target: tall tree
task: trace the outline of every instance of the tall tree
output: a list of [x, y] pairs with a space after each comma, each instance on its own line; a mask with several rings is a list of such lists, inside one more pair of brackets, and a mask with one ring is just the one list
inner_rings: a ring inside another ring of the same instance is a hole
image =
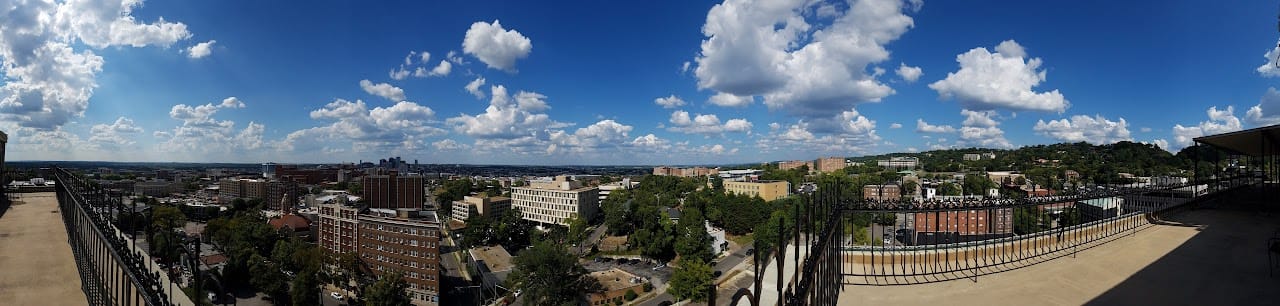
[[568, 253], [566, 249], [555, 244], [543, 241], [536, 243], [529, 249], [520, 252], [518, 256], [514, 258], [514, 270], [508, 277], [509, 287], [519, 288], [524, 291], [522, 297], [525, 304], [530, 305], [577, 305], [579, 297], [585, 292], [594, 292], [600, 289], [599, 283], [588, 275], [586, 269], [579, 265], [576, 257]]
[[713, 269], [710, 265], [698, 260], [686, 260], [682, 259], [680, 262], [680, 267], [674, 271], [669, 282], [668, 293], [681, 300], [689, 299], [695, 302], [702, 302], [706, 301], [708, 292], [713, 283]]
[[712, 251], [711, 244], [714, 242], [705, 229], [704, 220], [701, 213], [696, 208], [688, 208], [683, 211], [683, 215], [678, 224], [678, 237], [675, 244], [675, 250], [681, 257], [683, 262], [690, 259], [695, 259], [704, 262], [710, 261], [714, 255]]
[[366, 306], [401, 306], [410, 304], [410, 298], [405, 290], [408, 286], [400, 274], [391, 273], [381, 275], [377, 281], [367, 286], [363, 292], [363, 296]]

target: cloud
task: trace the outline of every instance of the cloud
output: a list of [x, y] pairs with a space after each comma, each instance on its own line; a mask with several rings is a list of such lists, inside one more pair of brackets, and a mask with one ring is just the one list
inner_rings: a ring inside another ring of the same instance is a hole
[[1273, 77], [1280, 76], [1280, 64], [1276, 64], [1277, 56], [1280, 56], [1280, 43], [1276, 47], [1271, 49], [1262, 56], [1266, 59], [1266, 63], [1256, 68], [1256, 71], [1264, 77]]
[[446, 76], [450, 74], [452, 70], [452, 64], [445, 60], [441, 60], [438, 65], [428, 71], [425, 67], [419, 67], [415, 70], [414, 75], [416, 77], [435, 77]]
[[234, 97], [228, 97], [218, 104], [209, 103], [195, 106], [184, 104], [175, 105], [171, 108], [170, 117], [183, 123], [169, 131], [157, 131], [152, 134], [164, 141], [156, 145], [160, 151], [172, 153], [186, 153], [185, 157], [197, 160], [220, 157], [224, 158], [230, 154], [259, 149], [263, 144], [262, 136], [266, 126], [252, 121], [241, 130], [236, 130], [236, 122], [229, 120], [219, 120], [214, 117], [220, 110], [246, 108], [245, 103]]
[[1243, 126], [1240, 119], [1234, 115], [1234, 108], [1228, 105], [1225, 110], [1219, 110], [1215, 106], [1210, 108], [1205, 112], [1208, 116], [1209, 120], [1200, 122], [1197, 126], [1185, 126], [1178, 124], [1173, 127], [1174, 143], [1180, 149], [1192, 144], [1194, 138], [1208, 135], [1212, 135], [1242, 130]]
[[981, 110], [1001, 109], [1056, 112], [1063, 112], [1071, 105], [1057, 89], [1047, 92], [1036, 92], [1032, 89], [1046, 80], [1046, 71], [1037, 69], [1043, 64], [1040, 58], [1024, 59], [1027, 55], [1023, 47], [1012, 40], [1006, 40], [998, 45], [994, 54], [982, 47], [972, 49], [955, 57], [960, 66], [959, 71], [948, 73], [947, 78], [928, 85], [944, 99], [957, 99], [964, 109]]
[[216, 40], [210, 40], [210, 41], [199, 43], [187, 49], [187, 54], [189, 58], [196, 59], [202, 58], [211, 55], [212, 51], [212, 47], [216, 42]]
[[883, 46], [898, 38], [915, 24], [913, 19], [903, 13], [906, 5], [900, 0], [869, 0], [852, 2], [847, 8], [830, 10], [828, 15], [816, 16], [810, 13], [824, 3], [814, 1], [790, 1], [782, 3], [735, 0], [728, 0], [711, 8], [702, 29], [704, 36], [694, 71], [699, 88], [742, 97], [763, 96], [765, 105], [774, 110], [782, 110], [804, 117], [826, 117], [835, 109], [850, 109], [857, 103], [879, 101], [895, 91], [880, 82], [870, 65], [888, 60], [890, 52]]
[[20, 126], [54, 131], [71, 120], [82, 116], [97, 85], [96, 74], [102, 70], [104, 59], [84, 47], [101, 49], [113, 46], [167, 46], [191, 36], [183, 23], [167, 22], [162, 17], [151, 23], [138, 23], [132, 15], [132, 11], [142, 1], [83, 1], [63, 2], [29, 1], [0, 5], [3, 16], [0, 20], [0, 73], [3, 84], [0, 88], [0, 120], [16, 123]]
[[432, 145], [437, 151], [446, 151], [463, 150], [471, 148], [469, 145], [459, 143], [452, 139], [444, 139], [439, 141], [433, 142]]
[[972, 111], [965, 109], [960, 113], [967, 118], [962, 122], [962, 126], [959, 130], [960, 136], [960, 145], [993, 148], [1012, 148], [1013, 146], [1004, 136], [1003, 130], [998, 127], [999, 122], [995, 121], [996, 114], [995, 111]]
[[1267, 91], [1260, 99], [1258, 104], [1248, 109], [1245, 117], [1248, 122], [1254, 125], [1263, 126], [1280, 124], [1280, 92], [1273, 87], [1267, 89]]
[[725, 107], [741, 107], [749, 105], [754, 99], [750, 96], [739, 96], [722, 92], [714, 95], [708, 99], [709, 104]]
[[670, 109], [682, 107], [686, 104], [684, 100], [674, 95], [671, 95], [667, 97], [660, 97], [655, 99], [654, 103], [661, 106], [666, 109]]
[[367, 93], [388, 99], [394, 102], [404, 101], [406, 97], [402, 89], [386, 83], [379, 83], [375, 84], [366, 79], [359, 82], [360, 87]]
[[949, 125], [932, 125], [926, 122], [922, 119], [918, 119], [916, 131], [923, 133], [952, 133], [957, 132], [955, 128]]
[[745, 119], [730, 119], [722, 124], [720, 119], [715, 114], [696, 114], [691, 120], [689, 113], [681, 110], [675, 110], [670, 117], [669, 121], [672, 125], [667, 128], [670, 131], [679, 132], [689, 134], [700, 134], [709, 135], [720, 134], [728, 132], [750, 133], [753, 124]]
[[1043, 136], [1066, 142], [1087, 142], [1095, 144], [1108, 144], [1123, 141], [1133, 141], [1125, 119], [1120, 117], [1118, 121], [1111, 121], [1097, 114], [1093, 117], [1077, 115], [1066, 119], [1045, 121], [1039, 120], [1033, 128], [1036, 133]]
[[531, 40], [515, 30], [505, 30], [497, 19], [492, 23], [487, 23], [482, 21], [473, 23], [466, 33], [462, 45], [464, 53], [472, 55], [491, 68], [497, 69], [512, 73], [516, 72], [515, 65], [516, 60], [526, 58], [532, 49]]
[[487, 95], [479, 88], [484, 85], [485, 85], [486, 81], [484, 77], [478, 77], [463, 87], [466, 91], [474, 96], [478, 99], [482, 99]]
[[116, 148], [124, 146], [130, 146], [136, 143], [130, 135], [144, 132], [144, 130], [136, 125], [133, 120], [125, 117], [118, 117], [114, 123], [110, 124], [98, 124], [91, 127], [89, 141], [105, 148]]
[[903, 127], [903, 125], [899, 123], [893, 123], [890, 125], [890, 129], [898, 129]]
[[922, 76], [923, 72], [920, 67], [914, 67], [905, 65], [905, 63], [901, 63], [899, 67], [896, 70], [896, 74], [900, 77], [905, 81], [909, 83], [915, 82]]
[[537, 93], [521, 91], [514, 96], [508, 95], [506, 87], [494, 84], [491, 88], [490, 106], [483, 113], [472, 115], [463, 114], [446, 120], [449, 125], [453, 126], [456, 132], [476, 138], [486, 139], [490, 138], [503, 139], [511, 139], [541, 134], [545, 136], [547, 129], [566, 126], [566, 124], [551, 120], [549, 116], [543, 112], [550, 108], [545, 101], [545, 96]]
[[328, 124], [291, 132], [275, 146], [281, 151], [316, 151], [327, 148], [331, 150], [342, 145], [350, 145], [353, 152], [413, 152], [425, 148], [428, 144], [427, 138], [437, 137], [447, 134], [445, 130], [432, 125], [435, 112], [428, 107], [409, 101], [400, 101], [390, 107], [376, 107], [370, 110], [362, 100], [352, 101], [337, 99], [309, 113], [311, 118]]
[[223, 108], [245, 108], [245, 104], [236, 97], [228, 97], [221, 102], [218, 107]]
[[1148, 127], [1141, 127], [1140, 130], [1140, 132], [1147, 133], [1152, 131], [1152, 129]]

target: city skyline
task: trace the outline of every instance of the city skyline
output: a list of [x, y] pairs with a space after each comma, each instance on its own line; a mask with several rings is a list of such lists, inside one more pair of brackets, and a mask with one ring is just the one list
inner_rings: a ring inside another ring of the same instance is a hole
[[0, 25], [0, 129], [10, 133], [9, 160], [173, 161], [178, 162], [351, 162], [389, 155], [443, 164], [625, 165], [722, 164], [918, 151], [956, 147], [1012, 148], [1024, 145], [1085, 141], [1097, 144], [1125, 140], [1158, 144], [1169, 151], [1186, 147], [1193, 137], [1279, 123], [1274, 11], [1250, 6], [1226, 6], [1209, 3], [1028, 3], [995, 1], [972, 3], [873, 0], [842, 2], [781, 1], [773, 4], [732, 0], [660, 6], [656, 4], [522, 3], [411, 4], [407, 7], [356, 3], [198, 3], [132, 2], [98, 5], [63, 3], [11, 5]]

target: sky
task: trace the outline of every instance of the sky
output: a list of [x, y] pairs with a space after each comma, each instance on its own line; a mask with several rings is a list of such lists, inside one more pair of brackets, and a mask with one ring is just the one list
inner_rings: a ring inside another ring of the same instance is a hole
[[1211, 1], [810, 1], [476, 1], [415, 1], [366, 3], [353, 1], [0, 1], [0, 130], [9, 134], [6, 159], [171, 162], [250, 162], [317, 163], [366, 161], [395, 156], [424, 163], [571, 165], [674, 165], [743, 163], [973, 147], [1005, 149], [1062, 142], [1144, 142], [1175, 152], [1196, 137], [1280, 123], [1277, 2], [1244, 1], [1226, 5]]

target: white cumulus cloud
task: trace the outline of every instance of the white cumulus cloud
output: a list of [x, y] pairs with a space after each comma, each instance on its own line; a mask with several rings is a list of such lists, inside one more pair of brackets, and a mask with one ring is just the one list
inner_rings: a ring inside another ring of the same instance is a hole
[[1108, 144], [1123, 141], [1132, 141], [1125, 118], [1120, 118], [1116, 121], [1111, 121], [1100, 115], [1092, 117], [1079, 115], [1068, 118], [1047, 121], [1039, 120], [1033, 128], [1036, 133], [1061, 141], [1070, 142], [1087, 142], [1095, 144]]
[[466, 32], [462, 45], [464, 53], [474, 56], [489, 67], [509, 72], [515, 72], [516, 61], [527, 57], [531, 51], [533, 46], [530, 39], [513, 29], [509, 30], [504, 29], [498, 20], [494, 20], [491, 24], [483, 21], [473, 23]]
[[654, 103], [663, 107], [663, 108], [670, 109], [682, 107], [686, 104], [684, 100], [674, 95], [671, 95], [667, 97], [660, 97], [655, 99]]
[[901, 63], [899, 67], [896, 70], [896, 74], [908, 83], [912, 83], [916, 81], [921, 77], [923, 73], [922, 68], [918, 67], [914, 67], [905, 65], [905, 63]]
[[394, 102], [402, 101], [406, 99], [404, 91], [400, 88], [386, 83], [373, 83], [366, 79], [359, 82], [360, 87], [367, 93], [388, 99]]
[[691, 118], [688, 112], [677, 110], [672, 113], [669, 119], [671, 125], [667, 129], [670, 131], [692, 134], [702, 134], [706, 135], [719, 134], [730, 132], [736, 132], [749, 133], [754, 124], [744, 119], [731, 119], [722, 123], [718, 116], [711, 114], [697, 114]]
[[1192, 144], [1194, 138], [1208, 135], [1212, 135], [1242, 130], [1243, 126], [1241, 120], [1234, 115], [1234, 108], [1228, 105], [1225, 110], [1220, 110], [1215, 106], [1210, 108], [1205, 112], [1208, 116], [1209, 120], [1200, 122], [1198, 125], [1190, 126], [1185, 126], [1178, 124], [1173, 127], [1174, 143], [1180, 149]]
[[1062, 112], [1071, 105], [1068, 100], [1056, 89], [1048, 92], [1035, 92], [1033, 88], [1046, 80], [1046, 71], [1039, 69], [1042, 64], [1041, 58], [1028, 58], [1024, 48], [1012, 40], [1007, 40], [997, 45], [995, 54], [982, 47], [974, 48], [955, 57], [960, 66], [959, 71], [948, 73], [947, 78], [928, 85], [944, 99], [957, 99], [964, 109], [981, 110], [1001, 109], [1057, 112]]
[[708, 103], [719, 106], [726, 107], [741, 107], [749, 105], [754, 99], [750, 96], [739, 96], [721, 92], [712, 96], [708, 99]]
[[189, 58], [196, 59], [202, 58], [211, 55], [213, 46], [216, 42], [216, 40], [210, 40], [210, 41], [199, 43], [187, 49], [187, 55]]
[[949, 125], [933, 125], [926, 122], [922, 119], [918, 119], [916, 131], [924, 133], [952, 133], [957, 132], [955, 128]]
[[[727, 0], [711, 8], [702, 29], [704, 36], [694, 71], [700, 88], [742, 97], [763, 96], [765, 104], [771, 109], [780, 110], [806, 117], [827, 117], [835, 110], [852, 108], [856, 103], [879, 100], [895, 92], [879, 80], [871, 65], [889, 59], [889, 52], [884, 45], [897, 39], [915, 24], [903, 11], [919, 8], [901, 0], [873, 0], [851, 1], [845, 7], [819, 10], [825, 3], [817, 1], [763, 1]], [[815, 10], [829, 12], [825, 14], [810, 14]]]

